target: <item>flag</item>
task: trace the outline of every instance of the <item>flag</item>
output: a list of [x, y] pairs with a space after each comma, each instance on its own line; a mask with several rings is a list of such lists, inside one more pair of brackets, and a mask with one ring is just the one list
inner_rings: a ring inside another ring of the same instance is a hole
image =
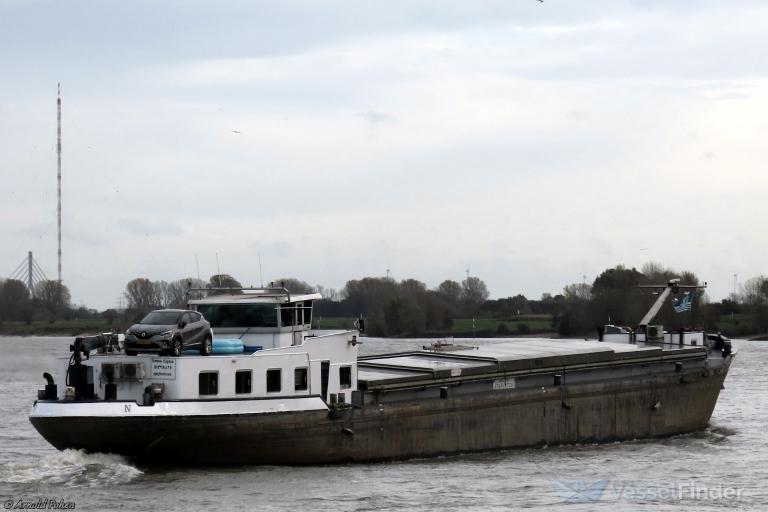
[[692, 297], [691, 292], [685, 292], [682, 298], [673, 300], [673, 305], [675, 312], [679, 313], [692, 310]]

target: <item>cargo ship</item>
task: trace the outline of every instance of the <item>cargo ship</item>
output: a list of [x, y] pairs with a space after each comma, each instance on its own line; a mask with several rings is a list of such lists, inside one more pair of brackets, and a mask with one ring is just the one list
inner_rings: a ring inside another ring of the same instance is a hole
[[685, 287], [674, 280], [659, 288], [662, 293], [637, 330], [609, 325], [600, 330], [599, 340], [520, 339], [474, 347], [441, 344], [414, 351], [359, 357], [360, 330], [316, 332], [311, 329], [313, 305], [320, 294], [295, 295], [282, 288], [240, 289], [189, 301], [188, 307], [202, 314], [214, 328], [214, 341], [231, 353], [216, 355], [183, 354], [179, 357], [160, 357], [156, 354], [127, 355], [118, 336], [110, 334], [76, 338], [70, 359], [62, 361], [57, 377], [47, 373], [29, 417], [36, 430], [56, 448], [120, 454], [148, 465], [227, 465], [250, 464], [295, 465], [390, 460], [558, 444], [602, 442], [674, 435], [706, 428], [735, 353], [729, 340], [718, 334], [686, 330], [670, 332], [649, 323], [667, 297]]

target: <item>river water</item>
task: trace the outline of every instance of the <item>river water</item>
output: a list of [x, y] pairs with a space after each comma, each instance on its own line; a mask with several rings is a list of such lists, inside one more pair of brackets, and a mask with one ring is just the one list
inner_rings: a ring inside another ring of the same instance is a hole
[[[26, 419], [37, 390], [43, 383], [42, 372], [55, 369], [54, 359], [68, 355], [69, 338], [22, 338], [0, 337], [0, 493], [6, 509], [32, 504], [73, 507], [77, 510], [186, 511], [210, 510], [361, 511], [409, 510], [414, 511], [566, 510], [571, 511], [604, 509], [641, 510], [768, 510], [768, 370], [768, 342], [735, 341], [738, 353], [709, 426], [705, 431], [659, 440], [642, 440], [601, 445], [571, 445], [384, 463], [302, 467], [167, 468], [153, 469], [137, 466], [118, 456], [54, 450], [36, 432]], [[366, 339], [360, 350], [366, 354], [415, 348], [426, 341]], [[464, 345], [499, 341], [465, 340]]]

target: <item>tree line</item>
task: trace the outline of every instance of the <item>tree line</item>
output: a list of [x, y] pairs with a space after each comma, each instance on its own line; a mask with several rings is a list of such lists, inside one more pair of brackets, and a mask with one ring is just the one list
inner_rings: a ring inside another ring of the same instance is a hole
[[337, 300], [324, 300], [317, 303], [315, 314], [323, 316], [363, 316], [366, 320], [368, 333], [373, 336], [420, 335], [425, 333], [451, 329], [454, 318], [476, 315], [489, 296], [489, 291], [485, 283], [477, 277], [469, 276], [462, 281], [446, 280], [433, 289], [429, 289], [424, 283], [415, 279], [406, 279], [399, 282], [387, 277], [369, 277], [348, 281]]
[[55, 280], [46, 280], [36, 283], [31, 291], [22, 281], [12, 279], [0, 280], [0, 321], [23, 321], [29, 323], [34, 320], [47, 320], [68, 319], [74, 317], [79, 309], [71, 307], [71, 294], [66, 286]]
[[[341, 290], [310, 284], [294, 277], [276, 279], [271, 284], [284, 287], [293, 293], [321, 292], [323, 299], [316, 302], [315, 317], [365, 317], [369, 334], [375, 336], [416, 336], [450, 332], [458, 319], [493, 319], [503, 322], [517, 322], [518, 332], [524, 334], [529, 330], [519, 321], [529, 316], [550, 321], [550, 330], [564, 336], [594, 335], [598, 326], [608, 323], [635, 326], [657, 297], [645, 289], [637, 288], [638, 284], [664, 285], [671, 278], [680, 278], [683, 284], [699, 285], [701, 281], [694, 272], [673, 270], [656, 263], [648, 263], [639, 270], [620, 265], [604, 270], [590, 283], [586, 282], [567, 284], [559, 294], [544, 293], [539, 299], [530, 299], [521, 294], [489, 300], [490, 293], [484, 281], [474, 275], [460, 281], [447, 279], [432, 289], [419, 280], [410, 278], [398, 281], [388, 277], [365, 277], [348, 281]], [[122, 310], [111, 308], [101, 312], [72, 305], [68, 287], [56, 281], [44, 281], [36, 284], [31, 292], [22, 281], [8, 279], [0, 282], [0, 321], [62, 320], [87, 317], [101, 317], [112, 323], [129, 324], [152, 310], [166, 308], [185, 308], [189, 298], [220, 293], [237, 293], [230, 289], [243, 287], [237, 279], [227, 274], [216, 274], [205, 280], [187, 278], [170, 281], [135, 278], [127, 283], [123, 295], [126, 307]], [[758, 276], [744, 282], [738, 292], [719, 302], [710, 302], [704, 290], [693, 291], [693, 309], [679, 314], [666, 304], [654, 321], [669, 328], [692, 327], [724, 331], [732, 337], [768, 332], [768, 277]], [[505, 335], [511, 332], [500, 324], [498, 331], [479, 333]], [[188, 294], [189, 288], [206, 290]]]

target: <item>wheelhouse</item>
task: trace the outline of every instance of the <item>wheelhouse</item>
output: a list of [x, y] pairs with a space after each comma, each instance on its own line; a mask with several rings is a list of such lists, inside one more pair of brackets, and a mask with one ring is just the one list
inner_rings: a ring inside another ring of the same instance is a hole
[[189, 301], [189, 307], [201, 313], [211, 325], [214, 330], [214, 338], [237, 338], [242, 340], [245, 345], [267, 348], [277, 348], [300, 345], [303, 339], [311, 330], [313, 305], [314, 301], [323, 298], [319, 293], [293, 295], [283, 289], [270, 288], [262, 289], [244, 290], [240, 293], [210, 296], [203, 299], [194, 299]]

